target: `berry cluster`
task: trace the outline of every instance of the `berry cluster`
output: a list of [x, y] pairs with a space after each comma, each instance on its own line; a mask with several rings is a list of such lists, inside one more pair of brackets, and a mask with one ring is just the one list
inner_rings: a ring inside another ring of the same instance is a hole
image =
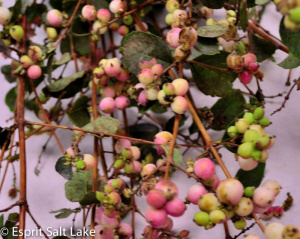
[[299, 30], [300, 28], [300, 2], [296, 0], [285, 1], [281, 0], [274, 0], [274, 4], [275, 3], [278, 10], [279, 11], [285, 16], [284, 19], [284, 25], [287, 29], [294, 30]]
[[263, 74], [258, 65], [256, 56], [252, 53], [248, 53], [242, 56], [239, 55], [235, 53], [229, 54], [226, 60], [228, 67], [238, 73], [239, 73], [239, 79], [242, 84], [248, 84], [251, 82], [253, 75], [257, 78], [261, 80], [262, 80], [263, 76]]
[[87, 171], [91, 169], [96, 165], [96, 161], [92, 155], [88, 154], [79, 154], [74, 148], [70, 147], [66, 150], [65, 155], [65, 161], [66, 161], [65, 165], [70, 165], [72, 164], [78, 170], [83, 170]]
[[258, 107], [252, 112], [245, 112], [243, 118], [237, 119], [234, 126], [230, 126], [227, 130], [228, 135], [232, 138], [241, 138], [241, 143], [238, 148], [237, 153], [237, 160], [240, 166], [244, 170], [250, 170], [255, 168], [258, 163], [265, 163], [268, 158], [267, 148], [268, 150], [273, 146], [275, 141], [275, 137], [266, 134], [263, 128], [270, 124], [270, 120], [264, 117], [264, 111], [262, 107]]

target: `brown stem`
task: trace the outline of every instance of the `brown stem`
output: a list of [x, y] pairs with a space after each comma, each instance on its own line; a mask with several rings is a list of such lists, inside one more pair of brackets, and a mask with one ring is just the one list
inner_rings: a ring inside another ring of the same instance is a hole
[[0, 195], [2, 190], [2, 189], [4, 182], [4, 181], [6, 177], [7, 172], [9, 164], [10, 163], [8, 159], [7, 161], [4, 172], [1, 182], [0, 187]]
[[21, 201], [19, 201], [15, 202], [15, 203], [11, 205], [6, 208], [2, 209], [0, 209], [0, 214], [2, 212], [6, 212], [15, 207], [16, 206], [18, 206], [22, 204], [22, 203], [19, 202]]
[[137, 24], [141, 31], [146, 32], [147, 32], [147, 30], [142, 22], [136, 12], [133, 12], [132, 15], [135, 22]]
[[77, 55], [75, 51], [73, 40], [72, 36], [71, 35], [69, 36], [71, 51], [71, 55], [74, 62], [76, 72], [79, 72], [78, 64], [77, 59]]
[[265, 227], [264, 227], [259, 219], [256, 214], [252, 213], [252, 215], [255, 220], [263, 232], [265, 231]]
[[231, 238], [228, 226], [228, 224], [226, 221], [223, 223], [225, 232], [225, 237], [226, 239], [230, 239]]
[[220, 68], [209, 65], [195, 61], [191, 60], [187, 60], [186, 62], [199, 65], [205, 67], [217, 70], [222, 71], [228, 72], [229, 71], [228, 69]]
[[167, 157], [167, 162], [166, 169], [164, 177], [165, 180], [168, 180], [169, 176], [170, 166], [170, 161], [172, 161], [172, 157], [175, 144], [178, 132], [179, 125], [180, 115], [176, 114], [173, 128], [173, 134], [169, 149]]
[[41, 231], [45, 238], [49, 239], [49, 238], [45, 232], [38, 223], [35, 219], [31, 213], [29, 209], [29, 207], [27, 207], [27, 212], [33, 221], [36, 225], [39, 230]]
[[1, 165], [4, 155], [5, 151], [5, 147], [6, 148], [9, 141], [8, 138], [4, 143], [1, 149], [0, 160], [0, 167], [1, 169]]
[[115, 58], [116, 57], [115, 48], [113, 35], [112, 30], [109, 29], [108, 31], [109, 35], [110, 44], [109, 48], [110, 46], [110, 50], [112, 54], [112, 56]]
[[290, 80], [291, 78], [292, 69], [290, 69], [288, 75], [287, 80], [285, 84], [286, 86], [290, 86], [291, 84]]
[[125, 130], [125, 134], [128, 135], [129, 135], [128, 128], [128, 121], [126, 111], [126, 109], [123, 109], [122, 111], [124, 126]]

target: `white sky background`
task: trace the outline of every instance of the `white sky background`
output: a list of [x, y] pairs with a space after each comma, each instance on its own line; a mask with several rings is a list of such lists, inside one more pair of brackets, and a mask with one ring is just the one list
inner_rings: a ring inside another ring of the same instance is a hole
[[[270, 150], [264, 180], [271, 179], [277, 180], [282, 185], [283, 189], [276, 199], [274, 205], [281, 205], [285, 198], [287, 192], [291, 192], [295, 201], [294, 206], [279, 220], [284, 224], [294, 224], [300, 226], [298, 213], [300, 209], [300, 187], [298, 187], [300, 163], [299, 149], [300, 131], [300, 113], [299, 109], [300, 93], [293, 89], [291, 97], [282, 111], [270, 117], [273, 124], [266, 129], [268, 134], [276, 135], [275, 146]], [[64, 195], [64, 179], [56, 173], [54, 166], [57, 159], [61, 156], [60, 151], [54, 139], [51, 140], [43, 156], [40, 168], [41, 172], [39, 176], [34, 175], [34, 169], [43, 145], [49, 137], [46, 135], [32, 137], [26, 141], [28, 185], [28, 202], [31, 212], [43, 228], [50, 227], [56, 228], [60, 226], [68, 228], [72, 225], [72, 216], [66, 219], [56, 219], [49, 211], [64, 208], [77, 208], [79, 204], [69, 202]], [[200, 209], [194, 205], [188, 205], [188, 209], [183, 217], [174, 220], [175, 232], [186, 229], [191, 231], [190, 238], [208, 238], [215, 239], [224, 238], [224, 230], [222, 225], [218, 225], [214, 228], [206, 231], [201, 227], [196, 226], [192, 221], [194, 213]], [[284, 85], [289, 71], [281, 68], [271, 61], [266, 61], [260, 65], [265, 74], [264, 81], [261, 85], [265, 95], [275, 95], [290, 89]], [[13, 122], [6, 120], [13, 116], [4, 102], [7, 91], [15, 85], [9, 84], [1, 73], [0, 78], [1, 83], [0, 92], [0, 127], [10, 126]], [[279, 36], [278, 28], [281, 16], [275, 9], [274, 5], [270, 3], [261, 24], [275, 35]], [[10, 166], [0, 197], [0, 209], [5, 208], [16, 201], [8, 198], [7, 193], [12, 185], [12, 169]], [[172, 179], [180, 188], [179, 198], [184, 199], [189, 187], [196, 182], [192, 179], [188, 179], [180, 172], [176, 172]], [[238, 166], [233, 155], [225, 150], [221, 150], [223, 159], [231, 174], [235, 176]], [[193, 95], [197, 94], [196, 105], [199, 107], [212, 106], [216, 99], [202, 94], [198, 94], [196, 89], [192, 89]], [[267, 100], [266, 109], [266, 117], [281, 105], [284, 97]], [[64, 148], [70, 147], [71, 139], [71, 131], [56, 130]], [[92, 154], [93, 150], [92, 138], [88, 135], [80, 146], [82, 152]], [[137, 234], [138, 238], [146, 224], [140, 216], [136, 215]], [[278, 50], [274, 55], [277, 65], [288, 55]], [[33, 40], [38, 43], [42, 43], [45, 32], [40, 28]], [[143, 213], [147, 208], [144, 197], [137, 199], [139, 207]], [[209, 131], [214, 140], [219, 140], [224, 132]], [[32, 112], [26, 111], [25, 118], [34, 121], [39, 121]], [[200, 153], [191, 149], [185, 158], [194, 157]], [[26, 222], [28, 228], [34, 229], [36, 227], [28, 216]], [[249, 233], [256, 233], [261, 236], [262, 234], [258, 226], [254, 226]], [[75, 72], [72, 62], [69, 66], [65, 74], [69, 75]], [[299, 67], [292, 72], [292, 80], [300, 76]], [[219, 166], [217, 166], [217, 173], [221, 179], [226, 179]], [[231, 236], [238, 234], [229, 221]], [[243, 86], [237, 80], [233, 87], [244, 90]], [[10, 64], [10, 60], [1, 58], [0, 65]], [[13, 1], [4, 0], [4, 6], [10, 7]], [[256, 85], [254, 81], [248, 86], [256, 92]], [[136, 110], [128, 109], [128, 115], [133, 116]], [[81, 215], [77, 215], [76, 223], [80, 226]], [[109, 148], [112, 146], [109, 138], [106, 142]], [[18, 178], [19, 163], [15, 163]], [[128, 122], [134, 122], [136, 118], [132, 117]], [[18, 212], [17, 206], [10, 212]], [[68, 121], [64, 120], [61, 125], [67, 125]], [[160, 115], [153, 115], [158, 118], [164, 118]], [[130, 218], [126, 217], [125, 221], [130, 222]], [[186, 128], [190, 127], [188, 119]], [[0, 175], [3, 176], [3, 169], [1, 169]], [[224, 18], [223, 12], [219, 18]], [[279, 221], [277, 218], [270, 221]], [[264, 220], [263, 225], [268, 224]], [[48, 109], [51, 104], [47, 104]], [[252, 221], [248, 221], [249, 226]], [[118, 117], [122, 115], [117, 113]]]

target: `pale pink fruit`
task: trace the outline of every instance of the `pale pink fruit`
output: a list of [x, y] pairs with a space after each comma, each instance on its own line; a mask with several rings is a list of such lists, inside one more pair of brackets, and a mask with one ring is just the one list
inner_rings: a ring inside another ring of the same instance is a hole
[[166, 131], [162, 131], [158, 133], [155, 135], [155, 138], [161, 138], [165, 140], [166, 142], [170, 142], [173, 136], [170, 132]]
[[186, 19], [188, 16], [186, 11], [178, 9], [176, 9], [173, 13], [173, 17], [174, 21], [176, 19]]
[[173, 200], [167, 202], [166, 207], [165, 205], [166, 212], [172, 216], [177, 217], [178, 217], [184, 214], [186, 207], [183, 201], [178, 198], [174, 198]]
[[109, 97], [106, 97], [102, 99], [99, 105], [100, 109], [105, 113], [109, 114], [113, 112], [115, 108], [115, 102], [113, 98]]
[[189, 84], [185, 79], [179, 78], [177, 79], [176, 79], [172, 82], [172, 86], [173, 85], [175, 90], [175, 94], [178, 96], [183, 96], [188, 92], [189, 88]]
[[118, 227], [120, 223], [119, 222], [116, 218], [112, 218], [108, 217], [103, 213], [102, 215], [102, 219], [101, 221], [103, 226], [108, 227], [106, 228], [114, 229]]
[[58, 27], [61, 25], [63, 18], [63, 17], [60, 11], [56, 9], [55, 9], [48, 11], [47, 16], [46, 15], [47, 20], [51, 26]]
[[154, 88], [152, 84], [150, 85], [148, 85], [146, 91], [146, 95], [147, 99], [152, 101], [157, 99], [158, 91], [156, 88]]
[[167, 197], [168, 200], [172, 200], [174, 198], [178, 196], [178, 189], [176, 185], [177, 184], [175, 184], [169, 180], [166, 180], [162, 179], [156, 184], [155, 189], [159, 189], [163, 191]]
[[206, 158], [200, 158], [194, 165], [194, 171], [195, 175], [202, 179], [206, 180], [212, 177], [215, 173], [215, 165], [210, 159]]
[[175, 92], [175, 86], [171, 83], [165, 83], [163, 86], [163, 91], [166, 97], [167, 94], [168, 96], [172, 95], [176, 95]]
[[142, 70], [148, 68], [146, 69], [151, 69], [153, 65], [157, 64], [157, 62], [156, 58], [153, 58], [149, 61], [143, 61], [139, 62], [139, 69]]
[[113, 0], [109, 5], [109, 9], [112, 13], [119, 14], [126, 11], [127, 7], [126, 6], [126, 1], [120, 0]]
[[163, 75], [164, 69], [162, 65], [160, 64], [156, 64], [152, 66], [151, 70], [153, 73], [153, 74], [158, 76], [159, 77]]
[[114, 237], [114, 233], [113, 229], [107, 227], [102, 225], [98, 225], [96, 226], [95, 227], [95, 239], [113, 239]]
[[97, 12], [95, 6], [91, 5], [85, 5], [82, 9], [81, 13], [83, 17], [84, 18], [88, 20], [89, 21], [91, 21], [95, 19], [97, 14]]
[[182, 114], [186, 111], [188, 106], [187, 103], [186, 99], [182, 96], [176, 96], [171, 104], [171, 107], [174, 112], [178, 114]]
[[135, 85], [134, 88], [137, 89], [145, 89], [146, 87], [146, 85], [141, 83], [139, 83]]
[[137, 100], [139, 104], [140, 103], [142, 105], [146, 105], [148, 102], [146, 91], [147, 90], [142, 90], [144, 91], [141, 91], [139, 95]]
[[140, 174], [142, 174], [140, 175], [144, 178], [150, 175], [153, 175], [157, 168], [156, 165], [152, 164], [146, 164], [143, 168]]
[[113, 191], [114, 192], [110, 192], [107, 196], [109, 204], [110, 203], [114, 204], [118, 204], [122, 202], [121, 198], [119, 194], [117, 192]]
[[246, 197], [242, 197], [239, 201], [239, 202], [234, 205], [234, 210], [236, 214], [243, 217], [247, 216], [252, 213], [254, 207], [251, 199]]
[[134, 168], [133, 173], [137, 174], [138, 172], [139, 174], [142, 169], [142, 164], [138, 161], [132, 161]]
[[107, 183], [112, 185], [115, 189], [119, 190], [123, 190], [126, 186], [126, 184], [124, 180], [119, 178], [115, 178], [117, 179], [112, 179], [107, 182]]
[[167, 214], [165, 209], [160, 209], [150, 208], [146, 211], [145, 216], [146, 220], [152, 227], [156, 228], [160, 228], [164, 226], [167, 221]]
[[[144, 237], [142, 238], [152, 239], [157, 239], [159, 237], [159, 233], [161, 233], [157, 230], [153, 230], [153, 228], [149, 226], [146, 226], [143, 231], [143, 235]], [[151, 238], [149, 238], [151, 232], [152, 236]]]
[[259, 66], [257, 63], [253, 63], [249, 65], [251, 66], [248, 67], [248, 70], [252, 73], [256, 72], [258, 70]]
[[99, 223], [97, 224], [102, 224], [102, 215], [104, 215], [104, 211], [105, 211], [103, 207], [100, 207], [96, 209], [95, 218], [95, 222]]
[[268, 180], [264, 182], [261, 186], [262, 186], [271, 190], [275, 193], [275, 197], [276, 196], [280, 193], [281, 187], [275, 180]]
[[252, 169], [256, 168], [256, 167], [258, 164], [259, 163], [251, 158], [251, 157], [247, 159], [241, 158], [243, 157], [238, 156], [238, 159], [237, 160], [239, 164], [240, 168], [246, 171], [252, 170]]
[[26, 68], [30, 67], [33, 63], [29, 56], [25, 55], [23, 55], [20, 59], [20, 61], [23, 67]]
[[0, 25], [4, 25], [8, 24], [9, 20], [10, 21], [12, 14], [9, 10], [9, 9], [6, 8], [2, 6], [0, 6]]
[[30, 79], [36, 79], [40, 77], [41, 77], [42, 73], [42, 72], [41, 68], [37, 65], [33, 65], [29, 67], [27, 71], [27, 74]]
[[121, 71], [121, 66], [118, 58], [111, 58], [113, 59], [108, 59], [105, 66], [104, 65], [104, 70], [108, 76], [113, 77], [115, 77], [119, 75]]
[[141, 83], [146, 85], [150, 84], [154, 81], [155, 77], [153, 71], [152, 73], [151, 69], [143, 69], [139, 75], [138, 74], [138, 79]]
[[252, 78], [252, 74], [248, 71], [244, 71], [240, 73], [238, 77], [239, 77], [240, 82], [243, 84], [249, 84], [251, 82]]
[[232, 205], [238, 202], [242, 197], [244, 190], [244, 188], [240, 181], [236, 179], [231, 178], [229, 179], [228, 179], [221, 181], [216, 191], [218, 199], [222, 202], [229, 205]]
[[111, 14], [108, 9], [102, 8], [103, 9], [99, 9], [97, 12], [97, 16], [98, 20], [99, 20], [104, 23], [108, 22], [110, 19], [111, 18]]
[[105, 97], [109, 97], [114, 98], [116, 94], [115, 90], [113, 86], [107, 86], [103, 88], [102, 91], [102, 95]]
[[248, 67], [252, 64], [257, 62], [257, 60], [256, 56], [252, 53], [248, 53], [242, 56], [244, 61], [245, 66]]
[[171, 231], [171, 230], [173, 227], [173, 220], [169, 217], [168, 217], [166, 222], [164, 226], [162, 228], [166, 231]]
[[128, 26], [124, 25], [122, 25], [118, 28], [118, 32], [121, 36], [125, 36], [129, 33], [129, 29]]
[[140, 149], [138, 147], [134, 146], [131, 146], [128, 148], [132, 150], [132, 157], [133, 155], [132, 160], [138, 160], [140, 158], [141, 154]]
[[72, 147], [69, 147], [66, 151], [69, 155], [74, 156], [75, 154], [74, 153], [74, 149], [73, 151]]
[[115, 144], [115, 146], [114, 147], [117, 154], [121, 154], [121, 152], [126, 148], [130, 148], [128, 147], [132, 146], [131, 141], [127, 139], [119, 139]]
[[92, 33], [100, 35], [104, 34], [108, 30], [108, 26], [107, 28], [106, 23], [101, 22], [100, 20], [96, 20], [96, 22], [95, 20], [92, 26]]
[[[154, 144], [155, 143], [163, 145], [166, 145], [168, 142], [163, 138], [155, 138], [154, 140]], [[156, 144], [157, 154], [159, 155], [163, 155], [161, 154], [165, 153], [165, 151], [161, 146], [157, 145]]]
[[124, 236], [128, 237], [128, 238], [132, 236], [133, 231], [131, 225], [130, 225], [126, 223], [120, 223], [118, 228], [117, 230], [118, 234]]
[[212, 190], [216, 190], [220, 183], [220, 179], [216, 174], [212, 176], [213, 177], [208, 180], [211, 181], [210, 186], [212, 189]]
[[122, 110], [128, 107], [130, 103], [130, 102], [127, 96], [122, 95], [120, 96], [119, 96], [115, 99], [116, 107], [117, 108], [121, 110]]
[[179, 36], [181, 31], [181, 28], [173, 28], [167, 33], [166, 40], [170, 47], [174, 48], [178, 48], [176, 47], [180, 46], [179, 40]]
[[147, 203], [151, 206], [157, 209], [164, 207], [167, 201], [167, 199], [163, 191], [158, 189], [153, 189], [147, 194], [146, 199]]
[[124, 82], [129, 80], [130, 76], [130, 74], [128, 70], [122, 69], [121, 70], [120, 74], [116, 77], [119, 81]]
[[256, 188], [254, 192], [253, 201], [256, 205], [262, 208], [269, 208], [273, 203], [275, 199], [275, 195], [274, 191], [268, 188], [261, 186], [257, 188]]
[[199, 202], [200, 197], [209, 192], [205, 189], [205, 187], [200, 184], [196, 184], [191, 187], [190, 188], [187, 195], [189, 201], [194, 204], [197, 205], [198, 205], [198, 200]]
[[89, 170], [95, 166], [96, 162], [95, 158], [92, 155], [88, 154], [84, 154], [83, 156], [83, 160], [85, 164], [85, 169], [83, 170], [87, 170], [85, 171]]

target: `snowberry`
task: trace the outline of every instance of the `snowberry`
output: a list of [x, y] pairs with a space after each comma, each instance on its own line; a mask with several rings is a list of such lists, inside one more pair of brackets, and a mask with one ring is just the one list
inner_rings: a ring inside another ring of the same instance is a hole
[[50, 42], [54, 42], [56, 40], [57, 36], [57, 30], [55, 28], [51, 27], [47, 27], [46, 29], [46, 33], [48, 38]]
[[198, 39], [198, 34], [196, 30], [192, 27], [183, 27], [181, 33], [180, 31], [179, 41], [181, 45], [181, 47], [185, 50], [192, 49], [196, 43]]
[[261, 186], [262, 186], [273, 191], [275, 194], [276, 197], [280, 192], [281, 188], [281, 186], [274, 180], [268, 180], [264, 182]]
[[214, 175], [215, 171], [215, 165], [210, 159], [206, 158], [201, 158], [195, 163], [194, 168], [195, 175], [202, 179], [206, 180], [210, 178]]
[[171, 230], [173, 227], [173, 220], [169, 217], [168, 217], [166, 222], [164, 226], [161, 228], [164, 229], [166, 231], [171, 231]]
[[171, 107], [174, 112], [178, 114], [182, 114], [186, 111], [188, 107], [186, 99], [182, 96], [176, 96], [171, 104]]
[[240, 56], [234, 53], [233, 53], [229, 55], [228, 56], [226, 60], [227, 64], [227, 66], [230, 68], [237, 71], [243, 70], [242, 69], [244, 66], [244, 62], [242, 56]]
[[177, 79], [175, 79], [172, 83], [175, 89], [175, 94], [178, 96], [184, 96], [187, 92], [189, 88], [189, 84], [188, 83], [185, 79], [179, 78]]
[[115, 108], [115, 102], [113, 98], [109, 97], [106, 97], [101, 100], [99, 105], [100, 109], [101, 110], [105, 113], [109, 114], [113, 112]]
[[198, 200], [198, 205], [200, 209], [201, 210], [206, 212], [210, 212], [210, 211], [218, 209], [218, 208], [220, 205], [220, 203], [218, 199], [215, 195], [211, 193], [207, 193], [200, 197], [199, 202]]
[[126, 6], [126, 2], [122, 0], [113, 0], [111, 3], [110, 1], [109, 8], [112, 13], [119, 14], [126, 11], [127, 7]]
[[132, 160], [138, 160], [140, 158], [141, 154], [140, 149], [138, 147], [134, 146], [130, 146], [129, 148], [132, 152]]
[[165, 17], [165, 21], [167, 25], [172, 25], [173, 19], [173, 13], [168, 13]]
[[178, 189], [176, 185], [177, 184], [175, 184], [169, 180], [164, 180], [162, 179], [156, 184], [155, 189], [159, 189], [163, 191], [166, 196], [168, 200], [172, 200], [174, 198], [178, 196]]
[[239, 133], [245, 133], [249, 126], [250, 126], [249, 122], [245, 119], [241, 118], [242, 119], [238, 119], [235, 123], [235, 126], [236, 128]]
[[139, 68], [140, 70], [147, 69], [151, 69], [153, 65], [157, 64], [157, 60], [154, 58], [153, 58], [149, 61], [140, 61], [139, 64]]
[[9, 20], [10, 21], [12, 14], [9, 10], [9, 9], [6, 8], [2, 6], [0, 6], [0, 23], [1, 25], [5, 25], [8, 24]]
[[261, 136], [266, 134], [265, 133], [265, 132], [262, 126], [257, 124], [253, 124], [249, 126], [249, 129], [253, 129], [257, 131], [258, 131], [258, 132]]
[[294, 8], [289, 11], [289, 16], [290, 20], [298, 24], [300, 23], [300, 7], [298, 4], [298, 6]]
[[110, 238], [112, 239], [114, 237], [114, 233], [113, 229], [109, 228], [105, 225], [106, 226], [102, 225], [96, 225], [95, 228], [95, 239], [105, 239]]
[[121, 110], [122, 110], [128, 107], [130, 103], [130, 102], [127, 96], [122, 95], [120, 96], [119, 96], [115, 99], [116, 107], [117, 108]]
[[209, 192], [205, 189], [205, 187], [199, 184], [196, 184], [191, 187], [190, 188], [187, 195], [188, 200], [192, 203], [196, 205], [197, 205], [200, 198], [202, 196], [207, 193]]
[[165, 140], [165, 142], [169, 142], [171, 141], [173, 136], [170, 132], [166, 131], [162, 131], [160, 132], [155, 135], [155, 138], [161, 138]]
[[258, 107], [254, 110], [253, 114], [255, 119], [259, 120], [259, 119], [263, 118], [265, 113], [263, 108], [262, 107]]
[[170, 47], [174, 48], [178, 48], [176, 47], [180, 46], [179, 40], [179, 36], [181, 31], [181, 28], [173, 28], [167, 33], [166, 40]]
[[254, 169], [258, 164], [259, 163], [251, 158], [251, 157], [247, 159], [241, 158], [243, 157], [238, 156], [238, 159], [237, 160], [239, 164], [240, 168], [246, 171], [248, 171]]
[[126, 148], [130, 148], [128, 147], [132, 146], [131, 141], [127, 139], [119, 139], [115, 144], [114, 148], [115, 148], [116, 153], [119, 154]]
[[27, 68], [33, 64], [33, 63], [29, 56], [25, 55], [23, 55], [20, 59], [20, 61], [23, 67], [26, 68]]
[[157, 168], [156, 165], [152, 164], [146, 164], [143, 168], [140, 174], [142, 174], [140, 175], [144, 178], [150, 175], [153, 175]]
[[117, 160], [114, 162], [114, 166], [112, 166], [116, 169], [120, 170], [124, 168], [125, 166], [125, 162], [122, 160]]
[[41, 66], [35, 65], [33, 65], [29, 67], [27, 71], [27, 74], [30, 79], [36, 79], [40, 77], [41, 77], [42, 73], [42, 71], [40, 67]]
[[134, 173], [136, 174], [141, 172], [143, 166], [142, 165], [139, 161], [134, 161], [132, 162], [134, 167], [133, 172]]
[[209, 214], [205, 212], [200, 211], [200, 212], [195, 213], [193, 220], [197, 225], [201, 226], [205, 226], [209, 224], [210, 220]]
[[85, 170], [89, 170], [95, 166], [96, 162], [95, 158], [92, 155], [88, 154], [84, 154], [83, 156], [83, 160], [85, 164]]
[[282, 235], [284, 227], [282, 224], [275, 222], [268, 224], [265, 229], [264, 233], [266, 237], [266, 239], [282, 239]]
[[123, 18], [123, 23], [126, 25], [131, 25], [132, 24], [134, 20], [132, 16], [130, 15], [125, 15]]
[[118, 33], [122, 36], [126, 36], [129, 32], [129, 28], [125, 25], [120, 26], [118, 29]]
[[243, 138], [244, 142], [256, 142], [260, 137], [259, 133], [256, 130], [250, 129], [245, 131], [244, 136]]
[[121, 68], [120, 74], [117, 76], [116, 77], [119, 81], [124, 82], [128, 80], [129, 80], [130, 76], [130, 75], [129, 71]]
[[220, 179], [215, 173], [211, 178], [205, 181], [205, 184], [210, 187], [211, 187], [212, 190], [216, 190], [220, 183]]
[[224, 222], [226, 220], [226, 216], [224, 212], [218, 209], [216, 210], [214, 210], [209, 213], [210, 221], [213, 223], [218, 224]]
[[89, 21], [91, 21], [95, 19], [96, 18], [97, 12], [95, 6], [91, 5], [85, 5], [82, 9], [81, 13], [83, 17], [84, 18]]
[[297, 227], [293, 225], [287, 225], [283, 228], [282, 237], [282, 238], [287, 239], [299, 239], [300, 237], [300, 228]]
[[253, 143], [251, 142], [245, 142], [247, 143], [242, 143], [238, 148], [237, 154], [246, 159], [250, 158], [252, 155], [252, 153], [254, 149]]
[[113, 180], [109, 183], [116, 189], [119, 190], [123, 190], [126, 186], [126, 184], [124, 180], [119, 178], [115, 179], [111, 179]]
[[174, 20], [179, 19], [186, 19], [188, 16], [186, 11], [178, 9], [177, 9], [173, 12], [173, 16]]
[[143, 84], [147, 85], [153, 82], [155, 78], [154, 73], [150, 70], [152, 69], [148, 69], [146, 68], [145, 70], [144, 68], [138, 76], [139, 81]]
[[148, 102], [146, 91], [147, 90], [142, 90], [144, 91], [141, 91], [139, 95], [137, 100], [139, 104], [140, 103], [142, 105], [146, 105]]
[[186, 209], [186, 207], [183, 201], [178, 198], [174, 198], [173, 200], [167, 202], [166, 206], [165, 207], [166, 212], [172, 216], [177, 217], [182, 216]]
[[128, 162], [130, 163], [125, 163], [124, 169], [123, 167], [125, 173], [128, 174], [133, 174], [134, 172], [134, 165], [132, 161]]
[[167, 201], [167, 199], [163, 191], [158, 189], [153, 189], [147, 194], [146, 199], [147, 203], [151, 206], [157, 209], [162, 208], [164, 207]]
[[231, 178], [229, 179], [228, 179], [221, 181], [216, 191], [218, 199], [222, 202], [229, 205], [232, 205], [238, 202], [242, 197], [244, 190], [244, 188], [240, 181], [236, 179]]
[[242, 197], [239, 201], [239, 202], [234, 205], [234, 210], [236, 214], [243, 217], [247, 216], [252, 213], [253, 209], [253, 204], [251, 199], [246, 197]]
[[159, 77], [163, 75], [164, 69], [162, 65], [160, 64], [156, 64], [152, 66], [151, 70], [153, 73], [153, 74], [158, 76]]
[[119, 75], [121, 71], [121, 65], [118, 58], [111, 58], [113, 59], [108, 59], [105, 66], [104, 65], [104, 70], [107, 75], [111, 77], [115, 77]]
[[168, 0], [165, 7], [166, 7], [166, 9], [169, 13], [173, 13], [175, 10], [179, 9], [180, 6], [178, 1], [176, 0]]
[[165, 100], [166, 95], [164, 91], [165, 90], [160, 90], [158, 93], [157, 98], [160, 104], [166, 105], [171, 103]]
[[107, 31], [108, 27], [104, 25], [106, 24], [104, 23], [99, 20], [98, 20], [94, 22], [92, 26], [92, 32], [95, 34], [99, 35], [103, 34]]
[[106, 86], [108, 87], [104, 87], [101, 91], [102, 96], [105, 97], [109, 97], [114, 98], [116, 94], [115, 90], [113, 86]]
[[46, 15], [47, 20], [51, 26], [55, 27], [59, 27], [61, 25], [63, 18], [62, 14], [59, 10], [55, 9], [51, 10], [47, 12], [47, 17]]
[[243, 118], [247, 120], [249, 123], [250, 124], [254, 123], [255, 119], [253, 113], [249, 112], [245, 112], [243, 116]]
[[11, 27], [10, 26], [9, 32], [11, 37], [18, 42], [21, 40], [24, 34], [24, 32], [23, 28], [19, 25], [15, 25]]
[[120, 223], [118, 228], [117, 230], [118, 234], [124, 236], [128, 237], [128, 238], [132, 236], [133, 230], [131, 226], [132, 225], [130, 225], [126, 223]]
[[97, 19], [102, 22], [105, 23], [106, 23], [110, 20], [111, 16], [111, 14], [108, 9], [102, 8], [98, 10], [96, 16], [97, 14]]
[[229, 128], [228, 126], [227, 133], [228, 134], [230, 138], [234, 138], [238, 133], [237, 128], [234, 126], [230, 126]]
[[160, 228], [164, 226], [167, 221], [167, 214], [165, 209], [158, 209], [150, 208], [146, 211], [145, 215], [146, 221], [150, 223], [150, 225], [154, 227], [155, 228]]
[[252, 63], [256, 63], [257, 61], [257, 60], [256, 56], [252, 53], [248, 53], [242, 56], [245, 66], [245, 67], [249, 67]]
[[30, 46], [28, 50], [28, 55], [33, 62], [35, 62], [41, 60], [41, 59], [43, 55], [41, 48], [37, 46]]
[[253, 201], [256, 205], [262, 208], [266, 208], [270, 207], [273, 203], [275, 199], [275, 195], [274, 191], [268, 188], [261, 186], [257, 188], [256, 188], [254, 192]]
[[108, 228], [113, 229], [114, 229], [118, 227], [120, 223], [119, 222], [116, 218], [111, 218], [107, 216], [103, 213], [101, 217], [101, 222], [103, 223], [100, 223]]
[[157, 89], [156, 89], [152, 87], [147, 87], [146, 91], [146, 95], [147, 99], [152, 101], [157, 99], [158, 92]]
[[239, 77], [240, 82], [243, 84], [248, 84], [250, 83], [252, 79], [252, 75], [251, 72], [247, 71], [244, 71], [240, 73], [238, 77]]
[[234, 226], [236, 229], [241, 230], [245, 228], [246, 227], [246, 223], [245, 219], [241, 217], [240, 219], [239, 217], [239, 220], [234, 221]]

